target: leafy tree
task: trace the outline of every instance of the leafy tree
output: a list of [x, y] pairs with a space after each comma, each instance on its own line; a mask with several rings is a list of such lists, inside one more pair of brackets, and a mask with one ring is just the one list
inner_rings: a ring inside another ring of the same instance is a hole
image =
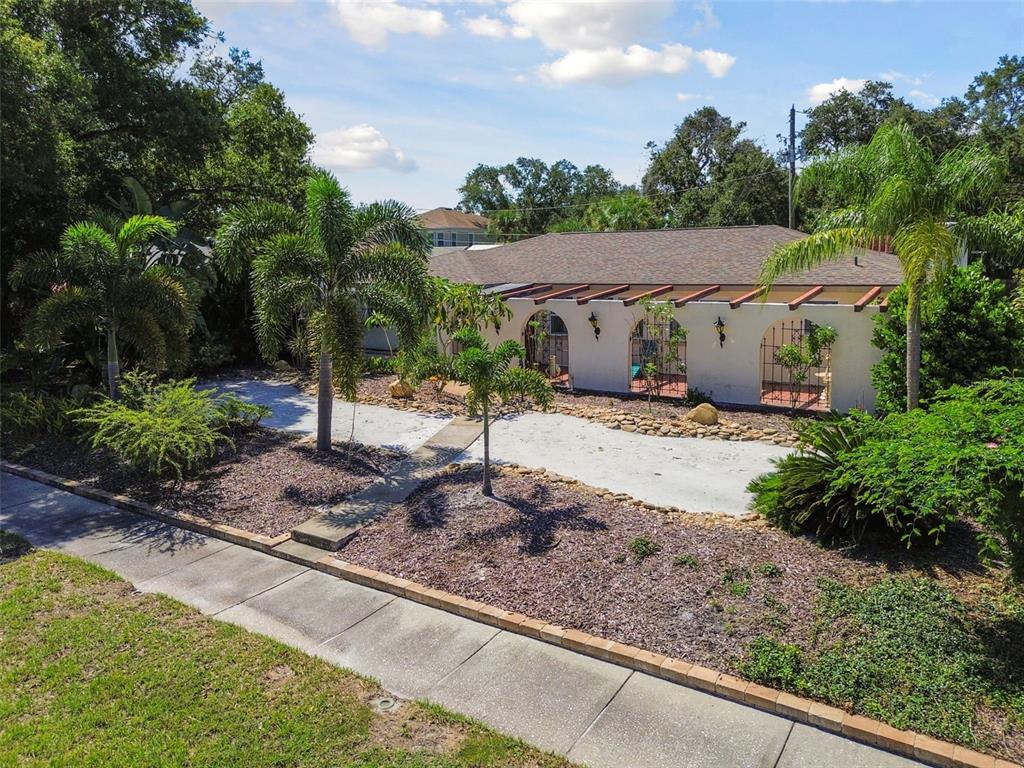
[[[1003, 282], [986, 278], [980, 264], [973, 264], [966, 268], [954, 270], [944, 276], [934, 290], [925, 295], [921, 308], [923, 320], [921, 343], [921, 399], [929, 403], [939, 391], [954, 385], [968, 385], [978, 380], [1000, 376], [1024, 363], [1024, 317], [1015, 312]], [[876, 316], [872, 342], [882, 351], [882, 358], [872, 369], [872, 382], [878, 394], [877, 407], [882, 413], [903, 410], [906, 402], [905, 369], [907, 290], [901, 287], [889, 295], [889, 311]]]
[[363, 308], [386, 319], [404, 341], [415, 339], [430, 309], [425, 259], [430, 245], [411, 208], [391, 200], [355, 207], [332, 174], [319, 170], [309, 180], [303, 216], [277, 203], [246, 205], [230, 213], [218, 233], [216, 254], [227, 275], [238, 278], [252, 255], [251, 276], [257, 341], [265, 358], [273, 361], [290, 335], [293, 344], [306, 346], [311, 358], [319, 359], [317, 451], [331, 451], [332, 381], [348, 399], [354, 399], [363, 357]]
[[582, 171], [564, 158], [549, 166], [541, 159], [520, 157], [514, 162], [500, 167], [480, 164], [469, 173], [459, 191], [461, 195], [459, 206], [462, 210], [485, 214], [491, 218], [491, 231], [498, 235], [542, 234], [554, 223], [568, 216], [580, 213], [587, 203], [618, 192], [622, 188], [609, 170], [597, 165], [586, 166]]
[[649, 141], [650, 162], [642, 180], [642, 191], [652, 202], [659, 216], [667, 216], [672, 226], [722, 226], [738, 224], [784, 223], [787, 207], [786, 174], [765, 150], [749, 139], [740, 139], [746, 124], [722, 115], [712, 107], [704, 107], [688, 116], [675, 130], [673, 137], [662, 146]]
[[1005, 152], [1010, 160], [1009, 177], [1013, 184], [1006, 189], [1010, 197], [1017, 199], [1024, 197], [1024, 55], [1005, 55], [1000, 57], [995, 68], [990, 72], [982, 72], [973, 80], [965, 96], [969, 117], [982, 140], [998, 151]]
[[41, 299], [28, 316], [27, 337], [31, 344], [52, 349], [72, 328], [99, 328], [107, 339], [107, 378], [110, 397], [117, 400], [120, 373], [119, 340], [129, 345], [147, 368], [158, 371], [187, 355], [187, 337], [193, 322], [193, 309], [186, 286], [173, 269], [155, 262], [150, 255], [150, 244], [155, 237], [172, 238], [176, 225], [163, 217], [138, 215], [130, 217], [115, 233], [107, 230], [97, 222], [82, 221], [69, 227], [62, 238], [60, 251], [38, 253], [18, 262], [12, 275], [15, 286], [38, 290]]
[[525, 356], [525, 349], [517, 341], [507, 340], [491, 350], [476, 329], [465, 329], [456, 336], [463, 348], [455, 358], [454, 365], [458, 379], [468, 385], [467, 408], [471, 416], [482, 415], [484, 456], [483, 461], [483, 495], [493, 496], [490, 477], [489, 432], [491, 406], [496, 399], [505, 402], [514, 398], [526, 398], [546, 409], [553, 399], [553, 390], [550, 384], [540, 372], [520, 367], [514, 364]]
[[809, 166], [798, 181], [827, 187], [848, 203], [846, 207], [829, 215], [813, 235], [778, 247], [764, 263], [759, 283], [767, 289], [783, 274], [801, 272], [821, 264], [847, 258], [852, 250], [889, 244], [901, 264], [908, 293], [906, 364], [907, 409], [917, 408], [920, 388], [921, 297], [937, 277], [954, 266], [962, 251], [961, 234], [984, 227], [984, 220], [964, 214], [992, 200], [1005, 176], [1005, 164], [981, 143], [967, 143], [937, 160], [905, 124], [883, 124], [867, 146], [850, 147]]
[[798, 135], [798, 152], [802, 159], [835, 153], [847, 146], [867, 144], [879, 128], [898, 109], [908, 112], [914, 109], [908, 102], [894, 96], [892, 83], [871, 80], [858, 91], [839, 90], [807, 112], [807, 123]]
[[650, 229], [658, 226], [658, 217], [650, 200], [634, 191], [628, 191], [621, 194], [603, 198], [590, 204], [586, 209], [585, 218], [587, 228], [596, 231], [617, 231]]

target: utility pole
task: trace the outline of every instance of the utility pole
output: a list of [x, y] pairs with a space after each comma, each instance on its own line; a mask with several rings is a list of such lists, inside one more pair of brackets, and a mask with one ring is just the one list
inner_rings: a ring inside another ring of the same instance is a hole
[[791, 105], [789, 116], [789, 168], [788, 191], [788, 220], [790, 229], [795, 229], [794, 202], [793, 196], [794, 192], [795, 170], [795, 105]]

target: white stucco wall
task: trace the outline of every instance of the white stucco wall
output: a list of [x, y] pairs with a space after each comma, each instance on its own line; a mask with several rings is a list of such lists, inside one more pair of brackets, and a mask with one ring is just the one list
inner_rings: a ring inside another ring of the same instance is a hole
[[[879, 309], [872, 305], [857, 313], [850, 304], [805, 305], [792, 312], [785, 303], [763, 303], [753, 300], [731, 310], [728, 303], [693, 302], [675, 310], [675, 318], [687, 331], [687, 383], [704, 391], [721, 403], [759, 404], [761, 380], [760, 347], [764, 333], [774, 321], [806, 319], [835, 328], [838, 336], [831, 353], [832, 407], [842, 411], [857, 407], [872, 410], [876, 394], [870, 382], [870, 368], [880, 357], [880, 352], [870, 342], [873, 318]], [[490, 329], [484, 334], [492, 344], [507, 339], [522, 341], [524, 328], [535, 312], [547, 309], [563, 318], [569, 333], [569, 366], [574, 388], [613, 392], [628, 392], [630, 380], [630, 335], [635, 324], [644, 316], [640, 305], [624, 306], [621, 300], [596, 300], [579, 306], [574, 299], [556, 299], [537, 306], [532, 298], [514, 298], [506, 300], [514, 316], [503, 324], [500, 334]], [[720, 347], [714, 324], [719, 316], [726, 323], [724, 347]], [[596, 340], [588, 316], [595, 312], [602, 333]]]

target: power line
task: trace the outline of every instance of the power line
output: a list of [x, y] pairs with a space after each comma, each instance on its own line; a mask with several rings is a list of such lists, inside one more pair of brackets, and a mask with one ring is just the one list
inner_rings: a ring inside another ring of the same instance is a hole
[[[643, 197], [650, 198], [677, 196], [692, 191], [696, 191], [719, 185], [748, 180], [775, 174], [785, 173], [785, 169], [775, 168], [771, 170], [746, 176], [710, 181], [704, 184], [676, 190], [667, 190], [643, 195]], [[589, 207], [595, 200], [551, 206], [531, 206], [497, 209], [483, 209], [480, 213], [489, 214], [509, 212], [553, 210], [561, 210], [571, 208]]]

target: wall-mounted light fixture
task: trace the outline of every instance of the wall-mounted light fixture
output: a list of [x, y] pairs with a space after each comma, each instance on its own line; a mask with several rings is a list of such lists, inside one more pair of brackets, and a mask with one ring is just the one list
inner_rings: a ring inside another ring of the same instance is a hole
[[724, 347], [724, 343], [726, 338], [725, 332], [726, 328], [725, 322], [719, 316], [715, 323], [714, 322], [714, 327], [719, 337], [720, 347]]
[[598, 324], [598, 318], [596, 314], [592, 311], [588, 319], [594, 330], [595, 340], [598, 340], [601, 330]]

